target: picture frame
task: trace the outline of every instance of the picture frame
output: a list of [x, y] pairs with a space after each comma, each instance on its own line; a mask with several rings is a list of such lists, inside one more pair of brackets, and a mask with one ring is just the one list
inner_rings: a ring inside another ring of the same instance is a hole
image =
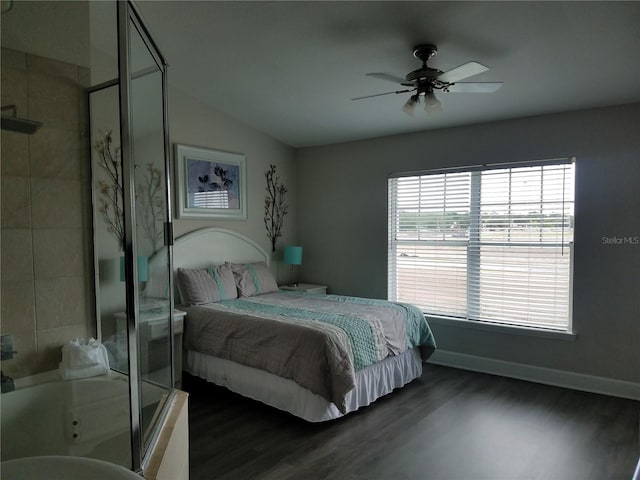
[[204, 148], [179, 144], [175, 144], [175, 156], [177, 176], [177, 219], [205, 219], [242, 220], [247, 219], [246, 156], [242, 154]]

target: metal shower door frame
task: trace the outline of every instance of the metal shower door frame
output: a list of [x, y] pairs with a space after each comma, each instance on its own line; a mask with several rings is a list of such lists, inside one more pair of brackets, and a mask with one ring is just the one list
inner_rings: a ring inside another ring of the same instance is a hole
[[[146, 438], [150, 439], [145, 446], [141, 423], [142, 416], [140, 360], [139, 355], [139, 282], [135, 281], [138, 277], [137, 253], [134, 171], [135, 165], [133, 151], [132, 120], [132, 77], [130, 48], [131, 42], [131, 28], [135, 28], [155, 61], [162, 75], [164, 154], [167, 219], [165, 226], [165, 243], [168, 253], [168, 272], [169, 292], [173, 292], [172, 265], [172, 205], [170, 191], [171, 180], [169, 158], [169, 148], [167, 82], [166, 62], [145, 25], [138, 11], [131, 1], [117, 1], [118, 34], [118, 78], [120, 101], [121, 154], [123, 170], [123, 186], [125, 235], [124, 244], [126, 284], [126, 300], [127, 332], [129, 355], [129, 369], [132, 470], [138, 472], [142, 471], [150, 456], [150, 447], [154, 445], [175, 393], [174, 350], [173, 340], [170, 344], [171, 390], [155, 423], [149, 427], [154, 429], [153, 433]], [[169, 297], [170, 318], [169, 323], [169, 338], [174, 340], [174, 330], [173, 317], [174, 301], [172, 293]]]

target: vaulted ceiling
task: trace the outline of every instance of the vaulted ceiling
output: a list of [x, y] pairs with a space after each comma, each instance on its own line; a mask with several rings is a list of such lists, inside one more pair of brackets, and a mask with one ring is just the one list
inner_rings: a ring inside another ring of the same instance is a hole
[[[407, 132], [640, 101], [640, 2], [273, 2], [138, 2], [138, 6], [170, 64], [170, 81], [210, 105], [290, 145], [309, 146]], [[429, 116], [420, 108], [412, 118], [400, 110], [410, 94], [390, 95], [354, 101], [354, 97], [398, 90], [395, 84], [364, 75], [372, 71], [402, 76], [421, 65], [412, 55], [412, 47], [419, 43], [435, 43], [440, 51], [429, 64], [445, 71], [473, 59], [491, 68], [488, 72], [472, 77], [468, 81], [504, 81], [504, 87], [492, 94], [438, 93], [444, 112]]]

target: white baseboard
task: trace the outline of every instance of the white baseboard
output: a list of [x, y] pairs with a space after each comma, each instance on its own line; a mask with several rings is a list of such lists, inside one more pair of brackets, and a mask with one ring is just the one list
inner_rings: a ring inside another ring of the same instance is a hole
[[578, 390], [636, 400], [640, 400], [640, 383], [619, 380], [547, 368], [517, 363], [442, 350], [436, 350], [428, 361], [430, 363], [524, 380]]

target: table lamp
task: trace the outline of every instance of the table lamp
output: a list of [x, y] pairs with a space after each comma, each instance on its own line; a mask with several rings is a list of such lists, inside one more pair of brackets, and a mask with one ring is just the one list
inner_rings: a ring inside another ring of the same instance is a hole
[[[300, 246], [285, 246], [284, 249], [283, 260], [284, 264], [292, 265], [291, 266], [292, 273], [290, 278], [294, 279], [296, 278], [294, 274], [294, 269], [296, 265], [302, 265], [302, 256], [303, 248]], [[292, 285], [297, 287], [297, 282], [293, 282]]]

